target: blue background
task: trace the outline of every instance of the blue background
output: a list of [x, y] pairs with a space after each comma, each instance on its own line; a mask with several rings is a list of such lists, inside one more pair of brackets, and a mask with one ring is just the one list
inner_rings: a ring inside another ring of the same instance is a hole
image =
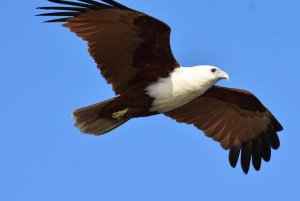
[[270, 164], [263, 163], [261, 172], [255, 172], [252, 167], [247, 177], [243, 174], [241, 168], [232, 169], [228, 164], [226, 151], [194, 127], [178, 123], [161, 115], [133, 120], [107, 135], [96, 137], [81, 134], [73, 125], [71, 115], [74, 109], [98, 102], [114, 96], [110, 86], [100, 76], [93, 61], [87, 53], [87, 45], [73, 34], [56, 24], [42, 24], [43, 18], [33, 16], [39, 13], [34, 7], [52, 5], [44, 0], [12, 0], [1, 2], [0, 61], [0, 87], [1, 91], [0, 108], [1, 133], [0, 138], [0, 201], [62, 201], [69, 200], [142, 201], [223, 200], [299, 200], [300, 175], [299, 146], [299, 121], [300, 29], [300, 2], [296, 0], [281, 1], [277, 0], [225, 0], [203, 0], [199, 1], [159, 0], [119, 1], [129, 6], [154, 16], [168, 23], [172, 28], [172, 48], [177, 59], [184, 66], [204, 64], [217, 65], [231, 75], [230, 83], [220, 82], [222, 86], [235, 87], [250, 90], [272, 111], [285, 128], [280, 134], [282, 146], [278, 151], [274, 150]]

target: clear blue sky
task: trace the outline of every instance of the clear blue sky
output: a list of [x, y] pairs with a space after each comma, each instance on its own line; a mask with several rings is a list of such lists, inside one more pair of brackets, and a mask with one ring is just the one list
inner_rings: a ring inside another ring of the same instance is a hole
[[56, 24], [41, 24], [42, 18], [33, 16], [38, 13], [34, 7], [50, 5], [46, 0], [11, 0], [1, 2], [0, 61], [1, 116], [0, 155], [0, 201], [84, 201], [166, 201], [228, 200], [232, 201], [289, 200], [299, 200], [300, 175], [299, 144], [300, 138], [299, 131], [300, 21], [300, 1], [296, 0], [281, 1], [277, 0], [198, 0], [190, 1], [168, 0], [153, 0], [119, 1], [134, 8], [150, 14], [168, 23], [172, 28], [172, 48], [177, 59], [184, 66], [207, 64], [219, 66], [231, 75], [231, 81], [219, 83], [225, 86], [247, 89], [256, 94], [281, 122], [285, 129], [280, 135], [282, 147], [274, 152], [270, 164], [263, 163], [261, 172], [255, 172], [252, 167], [247, 177], [243, 174], [241, 168], [232, 169], [227, 162], [228, 153], [201, 132], [191, 126], [176, 123], [172, 120], [162, 116], [134, 120], [105, 136], [95, 137], [80, 134], [73, 126], [71, 115], [74, 109], [101, 101], [114, 96], [110, 86], [100, 77], [95, 65], [87, 52], [87, 45], [67, 30]]

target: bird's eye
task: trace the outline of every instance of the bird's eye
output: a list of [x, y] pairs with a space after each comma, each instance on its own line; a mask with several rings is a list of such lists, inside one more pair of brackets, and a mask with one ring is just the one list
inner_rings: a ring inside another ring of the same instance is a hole
[[218, 69], [215, 68], [211, 69], [211, 72], [215, 73], [217, 70]]

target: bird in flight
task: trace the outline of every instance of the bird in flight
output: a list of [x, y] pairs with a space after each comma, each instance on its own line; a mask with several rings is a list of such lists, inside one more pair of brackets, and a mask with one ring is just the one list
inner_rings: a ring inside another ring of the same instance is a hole
[[182, 123], [192, 124], [205, 133], [205, 135], [220, 143], [225, 150], [229, 150], [229, 162], [232, 167], [236, 167], [239, 157], [244, 174], [248, 173], [251, 161], [256, 171], [260, 170], [262, 159], [267, 162], [271, 159], [271, 149], [279, 149], [280, 143], [277, 132], [284, 130], [281, 125], [267, 108], [252, 94], [248, 91], [217, 86], [214, 84], [223, 79], [229, 79], [229, 75], [217, 67], [209, 66], [181, 67], [172, 54], [170, 43], [170, 37], [171, 29], [167, 24], [146, 14], [132, 9], [112, 0], [102, 0], [98, 2], [94, 0], [47, 0], [60, 6], [41, 7], [37, 9], [52, 10], [56, 11], [38, 15], [57, 17], [45, 22], [63, 22], [63, 26], [69, 29], [88, 43], [88, 51], [95, 61], [102, 75], [112, 87], [116, 94], [115, 98], [76, 110], [73, 115], [75, 124], [82, 132], [98, 136], [109, 132], [133, 118], [145, 117], [153, 115], [162, 114]]

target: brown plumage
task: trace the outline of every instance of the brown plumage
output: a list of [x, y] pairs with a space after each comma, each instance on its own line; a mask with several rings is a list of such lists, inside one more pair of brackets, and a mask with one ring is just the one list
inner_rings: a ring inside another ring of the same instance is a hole
[[166, 113], [165, 115], [174, 119], [179, 122], [182, 122], [194, 125], [201, 130], [208, 136], [219, 142], [224, 149], [231, 149], [229, 157], [230, 163], [232, 167], [235, 167], [241, 148], [242, 152], [241, 162], [244, 172], [247, 173], [249, 169], [250, 161], [252, 154], [252, 159], [255, 169], [259, 170], [261, 157], [266, 161], [270, 160], [270, 143], [272, 140], [272, 149], [279, 149], [279, 140], [276, 132], [281, 131], [283, 128], [275, 118], [254, 95], [246, 91], [215, 86], [209, 89], [206, 93], [181, 107]]
[[66, 10], [74, 12], [61, 12], [41, 14], [40, 16], [71, 16], [73, 17], [46, 21], [49, 22], [66, 22], [63, 26], [68, 28], [88, 43], [90, 55], [93, 57], [104, 78], [112, 85], [116, 94], [120, 94], [126, 90], [130, 85], [137, 83], [141, 80], [145, 82], [152, 82], [163, 76], [167, 77], [174, 69], [179, 66], [173, 56], [170, 46], [170, 34], [171, 30], [168, 25], [160, 21], [145, 14], [135, 11], [110, 0], [103, 1], [111, 5], [104, 4], [90, 0], [82, 1], [88, 4], [58, 0], [48, 0], [51, 2], [70, 5], [80, 6], [80, 8], [76, 7], [41, 7], [38, 9], [57, 10]]
[[[95, 61], [104, 78], [110, 83], [118, 96], [110, 100], [90, 106], [76, 110], [74, 114], [75, 124], [82, 132], [97, 135], [101, 135], [116, 128], [132, 118], [149, 116], [161, 113], [180, 122], [192, 124], [201, 130], [209, 137], [219, 142], [224, 149], [229, 149], [229, 160], [232, 167], [236, 166], [241, 154], [241, 165], [244, 172], [248, 173], [251, 161], [255, 169], [259, 170], [261, 166], [261, 160], [268, 162], [271, 156], [271, 149], [278, 149], [280, 144], [277, 132], [283, 129], [281, 125], [266, 107], [252, 94], [246, 91], [215, 86], [211, 87], [204, 93], [184, 104], [179, 104], [176, 108], [166, 112], [153, 111], [154, 97], [148, 94], [148, 87], [152, 84], [172, 76], [180, 66], [173, 56], [170, 45], [170, 27], [164, 23], [150, 16], [122, 5], [112, 0], [103, 0], [99, 2], [92, 0], [67, 1], [63, 0], [47, 0], [64, 6], [39, 7], [39, 9], [54, 10], [59, 12], [41, 14], [38, 16], [56, 16], [64, 18], [53, 19], [45, 22], [64, 22], [63, 26], [69, 29], [88, 43], [90, 54]], [[218, 69], [211, 69], [211, 73], [215, 73]]]

